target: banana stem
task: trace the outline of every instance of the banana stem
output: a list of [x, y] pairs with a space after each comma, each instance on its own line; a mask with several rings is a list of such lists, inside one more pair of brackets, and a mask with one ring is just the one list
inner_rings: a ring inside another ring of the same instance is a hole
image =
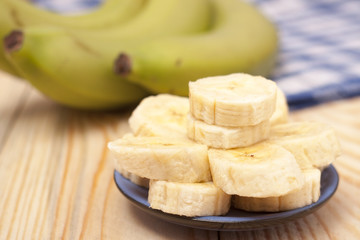
[[9, 34], [5, 36], [3, 40], [4, 48], [9, 53], [19, 50], [22, 46], [24, 38], [24, 33], [20, 30], [14, 30], [9, 33]]
[[125, 77], [129, 75], [131, 73], [132, 69], [132, 62], [129, 56], [125, 53], [120, 53], [118, 57], [115, 59], [114, 66], [114, 72], [119, 75]]

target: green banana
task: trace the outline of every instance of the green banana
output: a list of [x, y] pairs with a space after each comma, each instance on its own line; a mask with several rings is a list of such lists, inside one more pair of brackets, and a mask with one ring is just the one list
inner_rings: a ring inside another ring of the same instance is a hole
[[111, 27], [104, 29], [90, 30], [84, 29], [73, 31], [67, 29], [67, 33], [81, 41], [89, 47], [98, 48], [105, 44], [105, 49], [125, 49], [129, 46], [133, 46], [152, 39], [165, 36], [182, 35], [192, 33], [196, 33], [208, 30], [210, 26], [210, 19], [212, 14], [210, 0], [200, 0], [192, 1], [186, 0], [182, 1], [178, 0], [152, 0], [144, 7], [143, 12], [126, 24], [119, 27]]
[[[12, 29], [10, 28], [16, 27], [15, 24], [10, 17], [10, 12], [3, 8], [2, 3], [0, 0], [0, 35], [1, 39]], [[15, 76], [19, 76], [19, 75], [13, 67], [6, 60], [3, 46], [1, 46], [0, 49], [0, 70], [2, 70], [6, 72]]]
[[2, 0], [1, 2], [2, 8], [6, 9], [9, 13], [14, 22], [17, 22], [19, 26], [44, 25], [51, 25], [64, 27], [72, 29], [93, 29], [121, 25], [139, 13], [147, 3], [146, 0], [107, 0], [94, 10], [84, 12], [84, 13], [73, 15], [61, 14], [40, 8], [26, 1]]
[[[132, 18], [140, 12], [146, 4], [146, 0], [108, 0], [95, 10], [77, 15], [65, 15], [57, 14], [52, 12], [35, 6], [27, 1], [1, 0], [0, 3], [0, 37], [1, 39], [13, 29], [23, 28], [24, 27], [38, 25], [49, 25], [69, 28], [72, 29], [88, 29], [90, 30], [96, 28], [100, 29], [114, 26], [118, 27]], [[4, 50], [1, 46], [0, 51], [0, 69], [16, 76], [19, 76], [18, 72], [6, 61]]]
[[189, 36], [178, 36], [158, 39], [120, 53], [114, 64], [116, 72], [130, 81], [140, 84], [155, 93], [168, 92], [186, 96], [188, 92], [188, 82], [204, 77], [239, 72], [244, 72], [266, 76], [269, 74], [274, 65], [277, 52], [278, 39], [276, 30], [273, 24], [269, 21], [254, 7], [244, 2], [237, 0], [213, 0], [215, 7], [214, 29], [201, 34]]
[[[69, 44], [65, 42], [61, 42], [53, 48], [41, 50], [42, 44], [57, 38], [59, 31], [55, 31], [50, 36], [51, 30], [46, 31], [46, 38], [43, 38], [44, 34], [38, 31], [34, 34], [30, 34], [31, 38], [24, 37], [22, 31], [13, 31], [10, 35], [5, 38], [6, 55], [7, 59], [18, 72], [37, 89], [44, 94], [55, 101], [70, 107], [86, 109], [101, 109], [122, 107], [134, 103], [149, 94], [144, 89], [132, 83], [116, 78], [117, 81], [113, 81], [116, 76], [110, 71], [102, 75], [102, 77], [94, 84], [98, 84], [88, 93], [89, 88], [87, 81], [88, 77], [92, 75], [93, 69], [89, 68], [82, 74], [76, 72], [76, 67], [73, 68], [74, 72], [72, 77], [69, 82], [61, 82], [54, 74], [62, 74], [62, 68], [61, 64], [52, 69], [52, 65], [48, 66], [62, 48], [57, 51], [53, 51], [63, 45], [76, 49], [75, 46], [68, 46]], [[106, 98], [106, 91], [114, 90], [112, 88], [116, 89], [117, 94], [116, 98], [112, 96]], [[39, 61], [30, 54], [33, 49], [37, 53], [36, 57], [40, 57]], [[79, 66], [86, 70], [86, 63], [78, 62]], [[66, 59], [62, 59], [65, 69], [67, 66]], [[74, 52], [69, 56], [76, 56]]]
[[[209, 26], [211, 11], [208, 0], [171, 0], [152, 0], [144, 10], [135, 18], [123, 26], [124, 30], [117, 30], [121, 32], [114, 37], [113, 34], [103, 35], [103, 40], [99, 37], [89, 38], [90, 31], [79, 31], [75, 32], [64, 29], [45, 27], [29, 27], [24, 29], [22, 33], [13, 32], [13, 36], [9, 35], [11, 40], [5, 43], [7, 50], [7, 57], [17, 68], [22, 70], [29, 81], [37, 88], [45, 94], [57, 101], [74, 107], [89, 108], [111, 108], [129, 104], [142, 98], [148, 93], [137, 85], [129, 83], [120, 77], [116, 76], [112, 69], [112, 63], [118, 51], [151, 39], [172, 35], [188, 34], [206, 30]], [[84, 95], [93, 102], [101, 101], [102, 105], [92, 104], [79, 106], [76, 102], [69, 102], [65, 95], [61, 96], [55, 96], [54, 91], [51, 87], [52, 82], [56, 86], [79, 94], [79, 98]], [[115, 34], [118, 32], [110, 28], [110, 32]], [[15, 39], [16, 35], [22, 35], [19, 39]], [[93, 32], [106, 32], [102, 30]], [[167, 9], [166, 14], [163, 9]], [[84, 35], [79, 34], [84, 32]]]
[[112, 103], [108, 101], [103, 101], [100, 99], [95, 99], [68, 88], [65, 86], [55, 81], [50, 77], [46, 77], [46, 74], [36, 67], [31, 62], [32, 68], [27, 68], [25, 72], [20, 66], [23, 66], [27, 64], [27, 59], [23, 59], [23, 62], [18, 62], [13, 65], [17, 71], [21, 73], [26, 79], [30, 79], [33, 86], [41, 92], [46, 94], [46, 96], [57, 102], [67, 106], [83, 109], [102, 109], [123, 107], [133, 103], [136, 104], [139, 100], [147, 95], [145, 91], [131, 84], [124, 83], [123, 88], [128, 90], [133, 95], [127, 95], [123, 100], [123, 104], [119, 104], [119, 102]]

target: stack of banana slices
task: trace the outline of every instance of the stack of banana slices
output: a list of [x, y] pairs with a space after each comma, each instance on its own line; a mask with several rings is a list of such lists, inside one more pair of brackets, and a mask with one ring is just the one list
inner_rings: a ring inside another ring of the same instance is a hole
[[334, 161], [340, 154], [340, 148], [334, 130], [324, 124], [316, 122], [288, 122], [288, 108], [285, 96], [273, 81], [261, 77], [240, 73], [227, 75], [204, 78], [189, 83], [189, 98], [166, 94], [161, 94], [144, 98], [129, 118], [129, 125], [133, 132], [107, 144], [115, 159], [115, 169], [135, 183], [149, 188], [148, 200], [151, 208], [168, 213], [186, 216], [225, 215], [231, 207], [249, 211], [261, 211], [270, 212], [283, 211], [301, 207], [319, 200], [321, 171]]

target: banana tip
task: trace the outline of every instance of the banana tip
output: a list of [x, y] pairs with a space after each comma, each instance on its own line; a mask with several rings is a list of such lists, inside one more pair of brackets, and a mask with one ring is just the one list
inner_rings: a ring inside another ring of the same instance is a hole
[[120, 53], [118, 57], [115, 59], [114, 66], [114, 72], [117, 74], [122, 76], [126, 76], [130, 74], [131, 72], [132, 67], [132, 63], [130, 58], [127, 54], [123, 53]]
[[24, 39], [24, 35], [22, 31], [18, 30], [14, 30], [9, 33], [9, 34], [5, 36], [3, 40], [4, 48], [7, 52], [11, 52], [19, 50], [21, 47]]

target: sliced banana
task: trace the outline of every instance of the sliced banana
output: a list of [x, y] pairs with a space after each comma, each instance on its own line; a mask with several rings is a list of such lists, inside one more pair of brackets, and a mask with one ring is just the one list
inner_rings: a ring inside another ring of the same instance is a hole
[[255, 125], [270, 119], [275, 109], [277, 88], [276, 83], [259, 76], [253, 76], [246, 74], [238, 73], [223, 76], [209, 77], [198, 80], [194, 82], [189, 82], [189, 91], [190, 111], [195, 118], [203, 121], [208, 124], [233, 127]]
[[339, 143], [334, 130], [325, 124], [318, 122], [302, 121], [304, 122], [291, 122], [274, 126], [271, 128], [270, 139], [267, 141], [281, 145], [293, 154], [301, 168], [306, 169], [315, 167], [316, 168], [322, 169], [331, 163], [339, 156], [341, 152]]
[[143, 99], [133, 112], [129, 119], [129, 124], [135, 136], [168, 136], [186, 138], [186, 117], [189, 111], [189, 103], [188, 98], [167, 94], [160, 94], [155, 96], [151, 96]]
[[289, 118], [289, 108], [288, 106], [286, 97], [283, 91], [278, 87], [277, 89], [276, 106], [275, 112], [273, 114], [270, 119], [270, 122], [272, 126], [277, 124], [286, 123], [288, 122]]
[[211, 182], [201, 183], [178, 183], [172, 182], [151, 180], [149, 190], [148, 199], [151, 208], [157, 209], [167, 213], [176, 214], [190, 217], [212, 215], [222, 215], [227, 213], [231, 204], [231, 196], [225, 193]]
[[136, 137], [127, 135], [122, 138], [109, 143], [108, 146], [112, 153], [115, 159], [115, 164], [116, 168], [122, 168], [132, 173], [144, 178], [180, 182], [205, 182], [211, 180], [211, 176], [209, 166], [207, 150], [207, 146], [180, 139], [161, 137]]
[[135, 184], [143, 187], [148, 188], [149, 186], [149, 182], [150, 180], [146, 178], [143, 178], [137, 175], [127, 171], [123, 169], [118, 166], [117, 166], [116, 170], [125, 178], [129, 180]]
[[225, 150], [213, 149], [208, 150], [211, 171], [214, 184], [222, 189], [228, 194], [252, 197], [271, 197], [280, 196], [299, 189], [304, 185], [304, 177], [294, 157], [289, 151], [278, 145], [261, 142], [248, 147]]
[[235, 194], [232, 199], [232, 203], [234, 207], [248, 211], [254, 211], [258, 212], [260, 211], [271, 212], [284, 211], [293, 209], [305, 206], [311, 204], [315, 202], [319, 199], [320, 195], [320, 184], [321, 174], [320, 170], [316, 169], [308, 169], [303, 171], [305, 182], [302, 188], [296, 191], [291, 192], [283, 196], [277, 197], [259, 198], [236, 196]]
[[206, 145], [210, 147], [217, 148], [227, 149], [232, 148], [249, 146], [262, 140], [268, 138], [270, 131], [270, 123], [268, 119], [256, 125], [251, 126], [235, 127], [227, 127], [215, 125], [208, 124], [202, 121], [195, 119], [190, 113], [188, 116], [187, 132], [189, 138], [195, 141]]

